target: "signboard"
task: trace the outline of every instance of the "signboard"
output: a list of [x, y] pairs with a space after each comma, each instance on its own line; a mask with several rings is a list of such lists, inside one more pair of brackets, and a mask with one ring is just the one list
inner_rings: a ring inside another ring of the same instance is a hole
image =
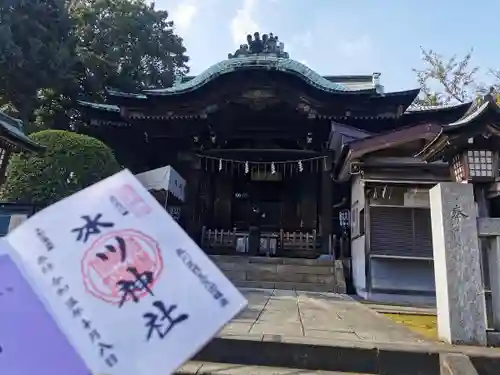
[[6, 237], [22, 262], [28, 275], [35, 281], [60, 326], [70, 339], [92, 372], [113, 375], [150, 375], [152, 370], [160, 374], [172, 373], [199, 350], [225, 324], [246, 306], [247, 301], [129, 171], [123, 171], [39, 212]]
[[183, 203], [185, 200], [185, 188], [186, 182], [175, 169], [170, 166], [159, 168], [145, 172], [136, 175], [136, 177], [144, 186], [147, 190], [164, 190], [169, 192]]
[[83, 375], [89, 375], [89, 371], [82, 359], [68, 341], [27, 281], [10, 256], [7, 248], [8, 244], [0, 239], [0, 374], [31, 375], [58, 375], [62, 374]]

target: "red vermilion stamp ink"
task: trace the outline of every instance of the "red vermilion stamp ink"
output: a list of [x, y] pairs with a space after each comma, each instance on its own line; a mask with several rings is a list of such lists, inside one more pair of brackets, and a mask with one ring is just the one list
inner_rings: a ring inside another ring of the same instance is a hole
[[[158, 243], [152, 238], [136, 230], [126, 229], [124, 230], [107, 232], [95, 240], [85, 252], [81, 264], [82, 276], [86, 290], [95, 297], [109, 303], [119, 305], [123, 303], [123, 291], [120, 287], [120, 281], [136, 281], [135, 275], [151, 275], [147, 288], [137, 289], [134, 298], [141, 299], [151, 290], [163, 271], [163, 261]], [[124, 297], [126, 301], [132, 299], [132, 295]], [[134, 273], [129, 272], [133, 269]]]
[[116, 192], [116, 197], [134, 216], [139, 217], [145, 216], [151, 213], [152, 209], [145, 201], [136, 191], [130, 184], [126, 184], [119, 188]]

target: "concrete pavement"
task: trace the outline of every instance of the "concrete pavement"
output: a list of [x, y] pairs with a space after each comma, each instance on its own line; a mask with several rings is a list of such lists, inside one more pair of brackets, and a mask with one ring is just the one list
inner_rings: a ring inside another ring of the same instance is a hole
[[337, 341], [382, 342], [420, 344], [428, 343], [427, 339], [411, 331], [406, 327], [396, 323], [345, 295], [326, 293], [303, 292], [290, 290], [246, 289], [242, 291], [249, 303], [246, 309], [220, 332], [219, 337], [235, 336], [255, 340], [262, 340], [281, 341], [285, 339], [304, 339], [304, 342], [309, 342], [313, 339], [318, 339], [323, 342], [331, 341], [333, 343]]
[[449, 353], [461, 353], [467, 356], [480, 375], [496, 375], [500, 366], [500, 351], [490, 348], [454, 346], [426, 339], [345, 295], [270, 289], [247, 289], [242, 291], [249, 301], [248, 307], [237, 317], [220, 331], [218, 336], [206, 345], [179, 373], [190, 374], [324, 374], [335, 373], [401, 375], [440, 375], [440, 357]]

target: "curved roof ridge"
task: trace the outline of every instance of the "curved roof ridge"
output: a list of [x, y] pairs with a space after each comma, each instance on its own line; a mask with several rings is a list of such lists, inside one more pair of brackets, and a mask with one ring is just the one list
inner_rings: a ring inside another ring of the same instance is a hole
[[489, 108], [491, 102], [489, 101], [485, 101], [485, 102], [471, 106], [470, 110], [460, 119], [445, 126], [447, 128], [451, 128], [463, 125], [471, 121], [476, 118]]
[[77, 100], [77, 103], [82, 106], [112, 112], [120, 112], [120, 107], [115, 105], [101, 103], [97, 103], [80, 100]]
[[423, 112], [430, 111], [428, 112], [450, 109], [458, 108], [464, 106], [470, 106], [474, 103], [472, 102], [468, 102], [464, 103], [455, 103], [451, 104], [433, 105], [426, 105], [415, 107], [410, 107], [404, 112], [406, 113], [419, 112]]
[[348, 87], [335, 82], [330, 81], [305, 65], [295, 60], [262, 54], [257, 54], [249, 56], [227, 59], [213, 65], [192, 79], [168, 88], [142, 90], [145, 95], [172, 95], [192, 91], [219, 76], [224, 75], [242, 69], [252, 69], [259, 68], [286, 72], [298, 76], [313, 86], [321, 90], [328, 92], [368, 92], [375, 89], [358, 88]]

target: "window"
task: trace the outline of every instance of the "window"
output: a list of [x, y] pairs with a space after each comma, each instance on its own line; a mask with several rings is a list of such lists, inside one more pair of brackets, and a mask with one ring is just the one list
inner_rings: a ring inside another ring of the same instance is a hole
[[464, 165], [462, 161], [461, 155], [455, 155], [452, 161], [451, 166], [453, 176], [456, 182], [461, 182], [466, 179], [465, 178], [465, 170]]
[[356, 201], [351, 209], [351, 238], [356, 238], [365, 235], [365, 219], [364, 215], [365, 211], [364, 208], [359, 209], [358, 205]]
[[470, 177], [493, 177], [493, 155], [492, 151], [486, 150], [476, 150], [472, 151], [467, 151], [467, 159], [469, 170]]
[[358, 221], [359, 225], [359, 235], [361, 236], [365, 235], [365, 212], [364, 208], [359, 211], [359, 217]]
[[358, 206], [357, 208], [358, 202], [355, 202], [351, 209], [351, 237], [353, 238], [358, 237], [359, 234], [358, 229], [358, 225], [357, 221], [358, 217]]

